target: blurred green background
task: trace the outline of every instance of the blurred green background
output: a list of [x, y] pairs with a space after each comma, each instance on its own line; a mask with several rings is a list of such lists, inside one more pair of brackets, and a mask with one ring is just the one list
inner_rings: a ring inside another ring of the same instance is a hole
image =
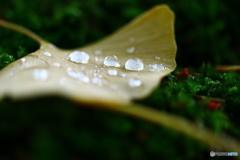
[[[165, 83], [144, 101], [140, 102], [165, 111], [185, 117], [201, 125], [205, 125], [215, 131], [228, 133], [236, 138], [240, 138], [239, 123], [240, 119], [236, 115], [240, 113], [238, 91], [239, 73], [219, 74], [214, 71], [214, 66], [218, 64], [239, 64], [240, 40], [239, 1], [235, 0], [228, 1], [218, 0], [121, 0], [90, 0], [86, 1], [76, 0], [11, 0], [5, 1], [1, 0], [0, 5], [0, 18], [26, 27], [38, 34], [43, 38], [61, 48], [75, 48], [100, 39], [108, 35], [153, 6], [166, 3], [175, 13], [175, 31], [178, 48], [176, 61], [178, 65], [176, 72], [185, 67], [189, 67], [203, 75], [193, 80], [189, 78], [180, 82], [175, 86], [174, 82]], [[20, 159], [47, 160], [58, 159], [87, 160], [94, 159], [115, 160], [128, 159], [132, 160], [159, 159], [187, 160], [194, 159], [208, 159], [210, 150], [203, 144], [172, 130], [132, 118], [114, 113], [88, 108], [58, 97], [44, 97], [39, 99], [16, 102], [6, 98], [0, 102], [0, 138], [1, 142], [0, 159]], [[0, 69], [23, 56], [36, 50], [38, 46], [35, 42], [22, 35], [6, 29], [0, 28]], [[227, 98], [230, 102], [219, 111], [213, 112], [203, 109], [204, 104], [198, 102], [192, 97], [198, 94]], [[224, 83], [215, 83], [216, 79]], [[224, 157], [214, 157], [219, 160]]]

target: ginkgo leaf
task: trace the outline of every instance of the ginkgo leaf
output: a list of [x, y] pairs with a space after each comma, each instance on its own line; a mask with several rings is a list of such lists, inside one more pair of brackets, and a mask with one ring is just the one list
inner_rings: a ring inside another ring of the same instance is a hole
[[145, 97], [158, 85], [161, 78], [165, 76], [175, 69], [176, 65], [175, 60], [176, 47], [173, 28], [174, 15], [167, 6], [164, 5], [155, 7], [142, 15], [115, 33], [99, 42], [75, 49], [71, 50], [63, 50], [56, 47], [52, 44], [44, 41], [38, 36], [23, 28], [7, 22], [2, 22], [5, 26], [16, 30], [16, 26], [22, 32], [30, 36], [41, 43], [40, 49], [9, 65], [0, 72], [0, 83], [5, 85], [0, 85], [0, 98], [6, 96], [15, 99], [33, 97], [44, 95], [61, 95], [78, 101], [87, 103], [120, 104], [127, 104], [133, 99], [139, 99]]

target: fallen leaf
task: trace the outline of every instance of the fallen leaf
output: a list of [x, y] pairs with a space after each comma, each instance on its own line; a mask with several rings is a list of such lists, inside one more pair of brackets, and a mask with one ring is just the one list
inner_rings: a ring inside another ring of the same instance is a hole
[[240, 71], [240, 66], [238, 65], [218, 65], [217, 67], [216, 65], [216, 70], [221, 72], [236, 71]]
[[158, 86], [160, 80], [176, 68], [175, 60], [176, 48], [173, 25], [174, 15], [167, 6], [163, 5], [155, 7], [134, 20], [115, 33], [104, 39], [99, 42], [75, 49], [71, 50], [66, 50], [60, 49], [50, 43], [46, 42], [37, 35], [22, 27], [2, 20], [0, 20], [0, 25], [19, 31], [31, 37], [40, 43], [40, 49], [16, 61], [5, 68], [0, 73], [0, 83], [5, 85], [0, 85], [0, 98], [9, 97], [15, 99], [29, 98], [34, 97], [50, 95], [60, 95], [77, 101], [86, 103], [117, 104], [128, 104], [134, 99], [140, 99], [145, 97], [150, 94], [153, 89]]

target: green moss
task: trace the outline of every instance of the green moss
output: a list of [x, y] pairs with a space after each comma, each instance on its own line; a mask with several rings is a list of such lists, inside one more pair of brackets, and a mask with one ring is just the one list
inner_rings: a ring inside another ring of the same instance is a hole
[[[240, 38], [238, 11], [238, 0], [228, 1], [204, 0], [186, 1], [178, 0], [174, 1], [158, 0], [139, 1], [135, 0], [128, 1], [124, 0], [91, 0], [87, 1], [67, 0], [60, 1], [54, 0], [50, 1], [40, 0], [33, 1], [19, 0], [1, 1], [0, 10], [0, 18], [22, 25], [37, 33], [42, 37], [62, 48], [74, 48], [98, 40], [119, 28], [144, 11], [155, 5], [164, 3], [170, 5], [176, 14], [176, 35], [178, 47], [177, 61], [178, 66], [175, 72], [167, 77], [163, 82], [149, 97], [144, 100], [136, 102], [183, 117], [201, 126], [206, 127], [216, 132], [229, 134], [240, 141], [240, 97], [239, 93], [240, 85], [240, 72], [219, 73], [215, 69], [215, 64], [239, 64], [239, 43]], [[157, 159], [171, 159], [176, 160], [209, 159], [209, 148], [201, 143], [170, 129], [115, 113], [92, 109], [77, 105], [67, 100], [57, 97], [45, 97], [37, 99], [15, 102], [6, 98], [0, 102], [0, 132], [1, 144], [0, 159], [37, 159], [41, 160], [54, 159], [100, 159], [111, 160], [130, 159], [134, 160]], [[32, 52], [39, 47], [36, 43], [22, 35], [5, 29], [0, 28], [0, 68]], [[225, 99], [226, 101], [218, 110], [209, 110], [206, 105], [209, 100], [200, 101], [195, 97], [200, 95]], [[184, 67], [189, 67], [189, 72], [200, 74], [178, 79], [177, 72], [181, 71]], [[223, 159], [227, 157], [215, 157], [215, 159]]]

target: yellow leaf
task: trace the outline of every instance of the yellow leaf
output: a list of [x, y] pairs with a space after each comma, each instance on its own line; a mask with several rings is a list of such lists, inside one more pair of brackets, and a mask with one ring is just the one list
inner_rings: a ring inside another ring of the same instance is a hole
[[104, 39], [99, 42], [75, 49], [71, 50], [63, 50], [56, 47], [52, 44], [44, 41], [39, 37], [28, 30], [24, 28], [1, 20], [1, 24], [24, 33], [36, 40], [41, 44], [40, 49], [9, 65], [0, 72], [0, 83], [5, 85], [0, 85], [0, 98], [7, 96], [16, 99], [33, 97], [45, 95], [60, 95], [77, 101], [86, 103], [115, 104], [129, 104], [131, 100], [143, 98], [150, 94], [153, 89], [158, 85], [161, 79], [175, 69], [176, 65], [175, 60], [176, 47], [173, 28], [174, 15], [167, 6], [164, 5], [155, 7], [134, 20], [115, 33]]

